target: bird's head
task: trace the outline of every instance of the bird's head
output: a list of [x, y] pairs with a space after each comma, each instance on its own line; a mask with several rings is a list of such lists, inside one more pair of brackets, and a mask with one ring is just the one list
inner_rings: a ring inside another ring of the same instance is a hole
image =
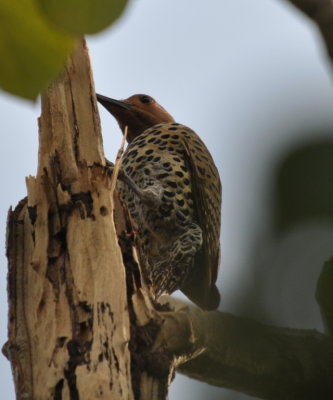
[[127, 140], [129, 143], [144, 131], [149, 128], [157, 124], [162, 123], [174, 122], [173, 117], [160, 105], [150, 96], [142, 94], [136, 94], [124, 100], [117, 100], [98, 94], [96, 94], [98, 102], [102, 104], [116, 119], [123, 133], [127, 125]]

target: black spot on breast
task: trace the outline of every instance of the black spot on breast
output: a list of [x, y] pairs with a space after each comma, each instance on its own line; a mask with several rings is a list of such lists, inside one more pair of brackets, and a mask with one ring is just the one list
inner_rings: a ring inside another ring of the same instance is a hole
[[174, 192], [170, 192], [166, 190], [163, 192], [164, 195], [170, 198], [174, 197], [175, 195], [175, 193]]
[[139, 156], [136, 160], [137, 163], [139, 163], [147, 158], [144, 156]]
[[185, 185], [189, 185], [190, 183], [190, 182], [186, 177], [183, 181], [183, 182]]
[[165, 217], [169, 217], [171, 213], [172, 207], [172, 205], [168, 204], [162, 204], [159, 208], [158, 210], [161, 215]]
[[145, 142], [146, 141], [146, 137], [145, 136], [141, 136], [141, 134], [138, 138], [138, 140], [134, 143], [136, 144], [140, 144]]
[[159, 174], [155, 177], [157, 177], [157, 179], [163, 179], [169, 176], [169, 173], [161, 173], [163, 174]]
[[144, 172], [146, 175], [150, 175], [150, 171], [147, 167], [145, 170], [144, 168]]
[[173, 160], [177, 162], [181, 162], [181, 160], [177, 157], [173, 157]]
[[159, 156], [156, 157], [152, 160], [155, 162], [159, 162], [161, 159], [161, 157]]
[[164, 134], [160, 136], [162, 137], [160, 138], [164, 139], [168, 139], [170, 136], [170, 134]]
[[178, 130], [178, 128], [174, 126], [170, 127], [167, 129], [170, 131], [174, 131]]
[[150, 143], [154, 143], [157, 139], [154, 137], [152, 138], [151, 138], [146, 142]]
[[168, 180], [167, 182], [166, 180], [166, 184], [169, 186], [174, 187], [172, 188], [177, 188], [177, 183], [173, 181]]
[[180, 143], [178, 141], [172, 140], [171, 139], [170, 144], [174, 145], [178, 145]]
[[138, 151], [136, 150], [132, 150], [126, 155], [129, 157], [136, 157], [138, 153]]
[[156, 136], [160, 134], [162, 132], [159, 130], [155, 130], [151, 132], [150, 133], [150, 134]]
[[189, 216], [190, 212], [188, 208], [185, 208], [180, 210], [182, 214], [183, 213], [185, 216]]
[[184, 172], [188, 172], [188, 170], [186, 166], [182, 165], [180, 167]]
[[154, 155], [150, 155], [150, 157], [149, 155], [146, 161], [148, 162], [152, 161], [154, 157], [152, 156]]
[[131, 166], [129, 166], [125, 168], [125, 171], [129, 174], [133, 171], [133, 167]]
[[180, 177], [183, 177], [184, 175], [184, 173], [180, 171], [175, 171], [175, 174]]
[[167, 150], [171, 152], [174, 151], [174, 148], [170, 146], [169, 147], [168, 145]]
[[151, 149], [149, 149], [144, 152], [146, 153], [144, 154], [149, 155], [153, 153], [153, 150]]
[[183, 199], [177, 199], [177, 204], [182, 207], [183, 207], [185, 202], [184, 201]]
[[184, 215], [177, 211], [176, 214], [177, 219], [179, 219], [181, 221], [185, 221], [186, 219]]

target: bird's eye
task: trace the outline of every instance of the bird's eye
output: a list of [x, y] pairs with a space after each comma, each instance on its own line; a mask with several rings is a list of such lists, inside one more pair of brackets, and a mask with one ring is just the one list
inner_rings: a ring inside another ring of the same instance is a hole
[[140, 99], [141, 103], [148, 104], [152, 102], [152, 98], [148, 96], [144, 95], [140, 97]]

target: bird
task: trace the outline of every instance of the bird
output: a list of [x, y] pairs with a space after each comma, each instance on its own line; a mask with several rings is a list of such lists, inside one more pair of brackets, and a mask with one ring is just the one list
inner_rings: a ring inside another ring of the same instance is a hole
[[170, 294], [179, 289], [194, 303], [204, 310], [215, 310], [220, 304], [220, 294], [215, 284], [220, 262], [220, 237], [222, 188], [218, 170], [208, 149], [198, 135], [190, 128], [177, 122], [154, 98], [145, 94], [136, 94], [124, 100], [118, 100], [96, 93], [97, 101], [110, 112], [117, 121], [123, 134], [126, 130], [128, 145], [121, 159], [121, 172], [116, 188], [122, 200], [127, 206], [131, 216], [138, 228], [138, 235], [145, 261], [145, 276], [157, 300], [163, 294]]

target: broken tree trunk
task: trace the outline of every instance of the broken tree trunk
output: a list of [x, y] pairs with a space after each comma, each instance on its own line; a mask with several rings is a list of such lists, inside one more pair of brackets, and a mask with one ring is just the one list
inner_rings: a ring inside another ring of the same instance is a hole
[[[42, 98], [42, 113], [40, 119], [39, 155], [37, 177], [27, 177], [28, 196], [9, 214], [7, 232], [7, 252], [9, 263], [8, 287], [9, 301], [9, 339], [3, 350], [11, 362], [17, 399], [53, 400], [80, 399], [165, 399], [172, 365], [169, 361], [163, 365], [163, 373], [156, 379], [147, 376], [143, 356], [131, 356], [131, 352], [143, 353], [149, 346], [150, 337], [156, 330], [157, 323], [150, 323], [155, 313], [147, 292], [141, 288], [141, 278], [136, 257], [132, 231], [128, 216], [119, 201], [115, 210], [113, 197], [111, 192], [112, 176], [105, 164], [94, 87], [86, 45], [83, 40], [76, 47], [61, 77], [51, 85]], [[140, 332], [145, 333], [139, 342]], [[125, 271], [124, 256], [128, 267]]]

